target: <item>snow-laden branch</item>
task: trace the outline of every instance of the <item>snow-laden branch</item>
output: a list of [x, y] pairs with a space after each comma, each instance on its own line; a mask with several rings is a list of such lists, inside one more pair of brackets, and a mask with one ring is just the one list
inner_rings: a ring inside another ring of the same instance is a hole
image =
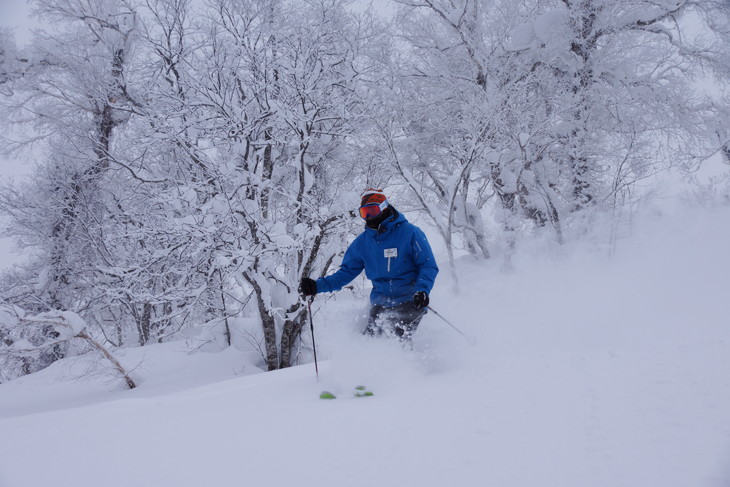
[[79, 339], [83, 340], [112, 365], [115, 370], [124, 380], [129, 389], [135, 388], [136, 384], [127, 371], [111, 352], [88, 333], [85, 322], [75, 313], [65, 311], [49, 312], [27, 317], [18, 308], [2, 307], [0, 311], [0, 354], [12, 357], [21, 357], [34, 354], [38, 352], [67, 342], [73, 339]]

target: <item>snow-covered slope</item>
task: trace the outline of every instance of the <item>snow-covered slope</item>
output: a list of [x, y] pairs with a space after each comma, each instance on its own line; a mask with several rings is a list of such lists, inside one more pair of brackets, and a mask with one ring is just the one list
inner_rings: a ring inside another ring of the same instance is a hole
[[[478, 341], [473, 346], [432, 314], [425, 318], [411, 353], [390, 342], [367, 340], [357, 333], [354, 316], [365, 307], [342, 293], [335, 299], [318, 298], [315, 322], [321, 371], [317, 383], [313, 363], [273, 373], [256, 373], [249, 358], [236, 351], [188, 354], [181, 342], [128, 351], [123, 359], [127, 365], [141, 364], [135, 372], [142, 385], [128, 392], [98, 376], [80, 379], [86, 369], [85, 359], [65, 360], [37, 374], [0, 385], [0, 487], [72, 486], [76, 487], [297, 485], [338, 486], [624, 486], [681, 487], [730, 486], [730, 331], [727, 285], [730, 274], [730, 211], [723, 209], [646, 222], [633, 238], [621, 242], [611, 262], [602, 253], [570, 252], [571, 257], [526, 257], [515, 262], [515, 270], [504, 274], [497, 263], [462, 265], [459, 295], [452, 293], [446, 269], [431, 300], [434, 308]], [[373, 389], [375, 397], [352, 398], [352, 388], [361, 383]], [[334, 402], [317, 399], [324, 388], [339, 396]]]

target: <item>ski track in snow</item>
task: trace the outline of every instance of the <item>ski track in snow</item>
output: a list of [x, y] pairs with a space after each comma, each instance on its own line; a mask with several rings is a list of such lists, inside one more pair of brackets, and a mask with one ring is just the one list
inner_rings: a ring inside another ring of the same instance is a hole
[[[65, 360], [39, 373], [0, 385], [0, 487], [71, 486], [237, 486], [249, 484], [341, 486], [454, 485], [597, 487], [604, 486], [718, 487], [730, 485], [730, 328], [728, 324], [727, 279], [730, 275], [728, 210], [707, 217], [647, 223], [644, 232], [621, 244], [613, 261], [589, 253], [517, 262], [512, 273], [499, 272], [496, 263], [461, 266], [461, 294], [451, 294], [448, 272], [442, 272], [431, 304], [478, 343], [473, 346], [430, 313], [415, 337], [415, 352], [404, 352], [396, 343], [359, 336], [357, 323], [364, 304], [346, 294], [314, 300], [321, 379], [316, 381], [313, 363], [267, 374], [258, 374], [249, 357], [235, 350], [188, 355], [180, 342], [124, 352], [126, 365], [140, 364], [141, 387], [129, 392], [97, 376], [85, 380], [86, 358]], [[376, 393], [374, 397], [354, 398], [351, 390], [362, 383]], [[334, 392], [338, 399], [324, 402], [317, 397], [322, 389]]]

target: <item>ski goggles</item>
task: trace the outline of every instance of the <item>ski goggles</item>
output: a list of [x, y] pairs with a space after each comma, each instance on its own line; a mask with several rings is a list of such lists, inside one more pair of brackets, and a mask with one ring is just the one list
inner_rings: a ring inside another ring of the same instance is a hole
[[387, 201], [384, 201], [380, 203], [373, 203], [362, 206], [359, 209], [359, 213], [362, 218], [367, 220], [376, 217], [382, 213], [382, 212], [388, 205]]

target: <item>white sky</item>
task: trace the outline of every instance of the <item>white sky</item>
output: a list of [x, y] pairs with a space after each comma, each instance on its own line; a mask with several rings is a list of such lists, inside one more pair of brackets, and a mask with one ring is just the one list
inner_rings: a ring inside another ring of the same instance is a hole
[[[0, 27], [13, 29], [17, 44], [22, 46], [30, 42], [32, 22], [29, 16], [29, 7], [26, 0], [0, 0]], [[0, 157], [0, 181], [6, 181], [10, 178], [15, 178], [27, 174], [30, 165], [26, 162]], [[23, 260], [13, 249], [12, 240], [5, 238], [0, 238], [0, 269], [4, 269], [17, 262]]]
[[16, 35], [16, 41], [21, 45], [26, 44], [30, 39], [30, 29], [32, 26], [32, 22], [29, 18], [29, 7], [26, 0], [0, 0], [0, 26], [10, 28], [14, 30]]
[[[17, 44], [21, 46], [28, 43], [31, 37], [30, 29], [32, 28], [33, 22], [29, 16], [30, 8], [25, 0], [0, 0], [0, 27], [5, 28], [9, 28], [14, 31]], [[9, 177], [15, 177], [27, 174], [30, 164], [15, 160], [5, 158], [0, 155], [0, 180], [5, 180]]]

